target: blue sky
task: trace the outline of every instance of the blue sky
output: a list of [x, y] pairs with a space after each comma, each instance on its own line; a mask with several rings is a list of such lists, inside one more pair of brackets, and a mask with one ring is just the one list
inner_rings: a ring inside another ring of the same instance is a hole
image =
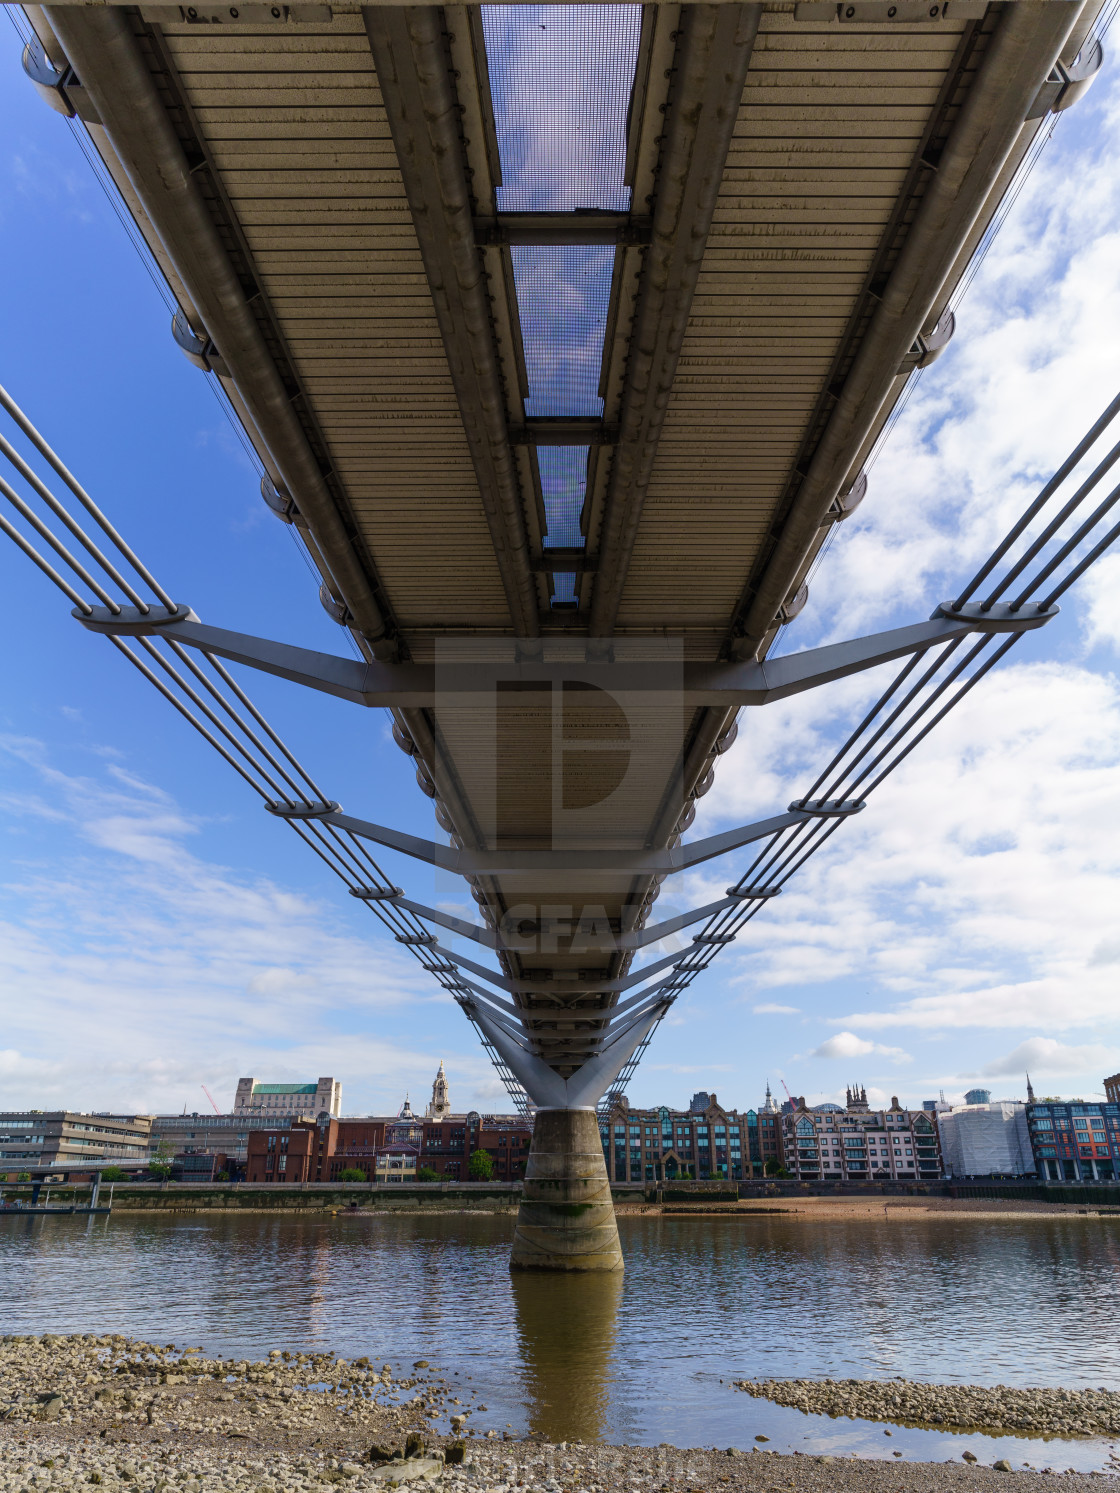
[[[0, 1105], [202, 1108], [201, 1083], [227, 1103], [240, 1073], [269, 1080], [341, 1077], [347, 1111], [381, 1110], [424, 1092], [442, 1056], [457, 1105], [501, 1106], [501, 1091], [462, 1016], [209, 751], [100, 639], [81, 631], [51, 588], [8, 545], [0, 546], [0, 607], [6, 632], [0, 729]], [[635, 1101], [681, 1103], [700, 1086], [739, 1106], [758, 1101], [768, 1076], [816, 1099], [835, 1097], [852, 1078], [913, 1101], [983, 1081], [1000, 1094], [1020, 1093], [1026, 1064], [1041, 1091], [1092, 1092], [1119, 1065], [1120, 695], [1120, 558], [1101, 564], [1049, 629], [1024, 643], [831, 846], [680, 1002], [630, 1087]], [[20, 72], [15, 34], [0, 33], [0, 229], [4, 334], [0, 379], [44, 430], [166, 585], [206, 620], [339, 652], [346, 638], [326, 617], [293, 536], [260, 503], [255, 473], [204, 379], [172, 345], [166, 310], [62, 119], [43, 107]], [[945, 597], [1120, 385], [1120, 99], [1109, 72], [1057, 130], [963, 304], [951, 349], [925, 374], [873, 470], [868, 500], [832, 544], [784, 650], [923, 617]], [[254, 676], [251, 694], [332, 795], [361, 815], [427, 834], [433, 818], [382, 716]], [[712, 832], [795, 797], [875, 684], [859, 679], [751, 715], [703, 805], [694, 833]], [[432, 891], [414, 865], [396, 866], [395, 877], [423, 899]], [[728, 884], [731, 865], [688, 887], [689, 894]]]

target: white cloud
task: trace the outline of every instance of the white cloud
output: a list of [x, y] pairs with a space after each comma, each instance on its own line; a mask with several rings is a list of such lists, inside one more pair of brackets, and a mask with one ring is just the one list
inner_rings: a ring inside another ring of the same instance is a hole
[[1082, 583], [1085, 598], [1088, 604], [1088, 618], [1086, 628], [1087, 640], [1090, 646], [1107, 645], [1120, 654], [1120, 555], [1112, 554], [1104, 557], [1088, 572]]
[[794, 1006], [771, 1002], [758, 1004], [752, 1007], [752, 1014], [758, 1015], [769, 1014], [799, 1014], [800, 1008]]
[[[110, 768], [103, 776], [74, 777], [57, 770], [33, 742], [0, 741], [0, 752], [37, 783], [37, 793], [8, 795], [4, 827], [47, 824], [66, 837], [66, 851], [48, 851], [36, 836], [7, 859], [7, 885], [0, 887], [0, 988], [4, 993], [5, 1050], [0, 1059], [7, 1104], [46, 1107], [53, 1103], [163, 1111], [198, 1107], [202, 1083], [231, 1100], [237, 1077], [250, 1073], [282, 1081], [330, 1073], [343, 1080], [346, 1108], [397, 1106], [405, 1088], [424, 1093], [437, 1062], [422, 1040], [448, 998], [376, 925], [356, 933], [329, 902], [194, 856], [186, 842], [206, 835], [161, 790]], [[494, 1106], [489, 1065], [465, 1024], [447, 1053], [462, 1104], [474, 1103], [476, 1092]]]
[[[970, 1026], [1069, 1028], [1116, 1020], [1115, 913], [1120, 855], [1120, 688], [1114, 680], [1070, 664], [1026, 663], [997, 670], [951, 715], [871, 801], [747, 928], [719, 968], [731, 987], [749, 989], [757, 1004], [763, 992], [821, 987], [856, 977], [883, 996], [870, 1006], [832, 1006], [825, 1019], [852, 1032], [903, 1024], [931, 1030]], [[816, 746], [836, 708], [824, 692], [757, 712], [755, 728], [732, 751], [705, 806], [705, 828], [766, 813], [804, 791], [804, 743]], [[851, 681], [840, 689], [852, 714], [859, 704]]]
[[1098, 1078], [1120, 1065], [1120, 1049], [1110, 1049], [1101, 1044], [1067, 1045], [1053, 1038], [1033, 1037], [1019, 1044], [1009, 1053], [985, 1066], [982, 1071], [984, 1077], [1018, 1076], [1029, 1072], [1033, 1075], [1092, 1074]]
[[[937, 366], [925, 372], [871, 472], [868, 496], [857, 515], [844, 526], [812, 582], [810, 606], [796, 625], [796, 647], [815, 626], [839, 637], [883, 618], [899, 605], [914, 609], [919, 618], [967, 577], [1112, 397], [1120, 380], [1120, 347], [1112, 331], [1120, 320], [1120, 173], [1113, 164], [1120, 155], [1120, 89], [1102, 86], [1078, 119], [1064, 122], [1036, 165], [957, 313], [957, 334]], [[1093, 623], [1101, 636], [1115, 637], [1115, 602], [1096, 581], [1103, 616]], [[1065, 187], [1070, 176], [1084, 170], [1093, 187], [1075, 201]]]
[[897, 1061], [910, 1061], [909, 1055], [901, 1049], [882, 1045], [862, 1038], [851, 1032], [845, 1031], [832, 1036], [811, 1052], [810, 1057], [824, 1059], [847, 1059], [875, 1054], [892, 1058]]

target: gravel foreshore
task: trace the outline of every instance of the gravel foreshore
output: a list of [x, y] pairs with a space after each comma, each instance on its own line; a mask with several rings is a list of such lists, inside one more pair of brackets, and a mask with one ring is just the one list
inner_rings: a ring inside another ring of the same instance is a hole
[[798, 1379], [794, 1380], [737, 1381], [735, 1387], [751, 1395], [811, 1413], [971, 1431], [1020, 1432], [1033, 1435], [1071, 1437], [1120, 1435], [1120, 1392], [1104, 1388], [1075, 1391], [1063, 1389], [934, 1385], [902, 1380], [875, 1381]]
[[[80, 1488], [148, 1493], [313, 1493], [341, 1484], [358, 1493], [402, 1486], [442, 1493], [786, 1493], [981, 1493], [1005, 1485], [1011, 1464], [919, 1463], [710, 1448], [644, 1447], [548, 1442], [536, 1436], [519, 1439], [488, 1423], [480, 1392], [443, 1379], [423, 1360], [397, 1378], [387, 1366], [325, 1354], [273, 1353], [261, 1361], [206, 1358], [201, 1352], [109, 1336], [48, 1336], [0, 1338], [0, 1493], [42, 1493]], [[1019, 1465], [1013, 1474], [1019, 1490], [1087, 1489], [1103, 1474], [1045, 1473]], [[1037, 1462], [1061, 1467], [1061, 1447], [1041, 1446]]]

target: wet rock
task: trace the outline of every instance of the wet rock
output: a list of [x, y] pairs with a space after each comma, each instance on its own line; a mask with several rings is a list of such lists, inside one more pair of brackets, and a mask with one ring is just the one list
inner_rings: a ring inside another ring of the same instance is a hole
[[406, 1483], [421, 1482], [437, 1482], [442, 1478], [444, 1465], [442, 1461], [431, 1458], [417, 1458], [409, 1461], [388, 1464], [375, 1470], [370, 1476], [380, 1484], [392, 1488]]
[[63, 1408], [63, 1397], [56, 1392], [41, 1393], [36, 1397], [39, 1408], [37, 1414], [37, 1418], [42, 1421], [57, 1421]]

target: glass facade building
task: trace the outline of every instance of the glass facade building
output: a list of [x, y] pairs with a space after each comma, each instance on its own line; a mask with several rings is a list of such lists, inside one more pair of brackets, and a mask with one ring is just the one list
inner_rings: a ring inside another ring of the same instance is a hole
[[1033, 1154], [1038, 1175], [1043, 1181], [1114, 1181], [1120, 1178], [1120, 1103], [1073, 1101], [1066, 1102], [1049, 1101], [1028, 1104], [1027, 1113]]

